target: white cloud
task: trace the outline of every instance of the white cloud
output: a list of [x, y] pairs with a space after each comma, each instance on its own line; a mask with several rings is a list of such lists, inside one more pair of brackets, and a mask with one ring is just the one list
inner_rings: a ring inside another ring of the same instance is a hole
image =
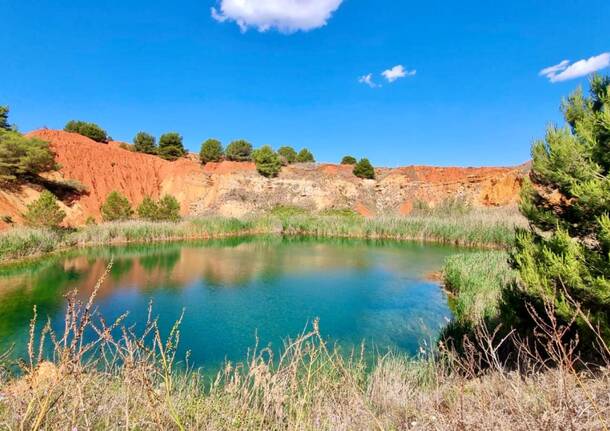
[[360, 77], [358, 81], [359, 83], [367, 85], [372, 88], [377, 88], [381, 86], [373, 81], [373, 75], [374, 74], [370, 73], [361, 77]]
[[610, 66], [610, 53], [606, 52], [599, 55], [578, 61], [571, 64], [569, 60], [565, 60], [558, 64], [544, 69], [539, 72], [539, 76], [544, 76], [548, 78], [550, 82], [554, 83], [578, 78], [600, 70]]
[[244, 33], [249, 27], [253, 27], [262, 33], [273, 28], [284, 33], [292, 33], [298, 31], [309, 31], [324, 26], [344, 0], [220, 0], [219, 9], [211, 7], [211, 17], [219, 22], [234, 21]]
[[382, 74], [387, 80], [387, 81], [391, 83], [399, 79], [416, 75], [416, 70], [406, 71], [403, 65], [397, 65], [390, 69], [383, 71]]

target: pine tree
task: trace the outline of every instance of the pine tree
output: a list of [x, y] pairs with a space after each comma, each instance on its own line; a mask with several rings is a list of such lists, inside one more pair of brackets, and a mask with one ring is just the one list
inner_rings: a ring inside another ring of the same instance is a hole
[[581, 347], [593, 342], [589, 325], [578, 311], [579, 306], [594, 325], [599, 326], [606, 341], [610, 341], [610, 210], [610, 79], [594, 76], [590, 83], [590, 95], [586, 97], [580, 89], [563, 101], [562, 108], [566, 123], [564, 127], [550, 126], [544, 139], [534, 143], [532, 150], [532, 167], [530, 175], [522, 190], [521, 211], [529, 220], [532, 229], [518, 234], [515, 251], [512, 257], [514, 265], [519, 271], [522, 282], [517, 286], [512, 286], [504, 293], [512, 323], [523, 330], [533, 327], [524, 304], [531, 304], [539, 308], [545, 303], [553, 305], [554, 311], [561, 324], [566, 324], [575, 318], [575, 327], [581, 335]]
[[133, 212], [130, 202], [124, 195], [116, 191], [112, 191], [107, 197], [105, 201], [100, 208], [103, 221], [118, 221], [127, 220], [132, 216]]
[[66, 214], [59, 206], [55, 197], [51, 192], [46, 190], [41, 193], [38, 199], [27, 206], [27, 211], [24, 215], [24, 218], [27, 225], [34, 227], [57, 228], [65, 218]]
[[158, 150], [157, 151], [159, 156], [165, 159], [170, 161], [174, 161], [183, 156], [186, 155], [186, 151], [183, 145], [183, 140], [181, 135], [175, 132], [171, 132], [164, 134], [160, 137], [159, 142]]
[[208, 139], [202, 144], [200, 152], [200, 160], [203, 165], [210, 162], [217, 162], [221, 161], [224, 155], [224, 151], [221, 142], [215, 139]]
[[133, 140], [134, 147], [135, 151], [148, 154], [156, 154], [157, 152], [156, 142], [155, 137], [145, 132], [140, 132], [136, 134]]
[[157, 220], [158, 214], [159, 209], [157, 204], [150, 196], [146, 196], [140, 204], [137, 209], [137, 213], [139, 218], [152, 221]]
[[315, 162], [315, 159], [312, 153], [306, 148], [303, 148], [298, 154], [296, 160], [297, 162], [302, 163]]
[[281, 169], [281, 162], [279, 157], [277, 153], [275, 153], [271, 147], [266, 145], [253, 152], [253, 159], [256, 165], [257, 171], [262, 175], [266, 177], [273, 177], [277, 176]]
[[359, 162], [355, 164], [353, 171], [354, 175], [360, 178], [367, 179], [375, 179], [375, 172], [373, 167], [370, 162], [367, 158], [362, 158]]

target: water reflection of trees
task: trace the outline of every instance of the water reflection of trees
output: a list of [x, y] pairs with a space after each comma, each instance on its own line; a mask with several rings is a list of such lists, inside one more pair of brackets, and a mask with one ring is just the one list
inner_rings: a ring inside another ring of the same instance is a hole
[[[422, 253], [422, 245], [376, 241], [359, 241], [340, 239], [285, 238], [273, 236], [253, 238], [236, 238], [199, 242], [124, 246], [81, 250], [0, 271], [0, 309], [2, 316], [13, 316], [18, 320], [29, 319], [33, 305], [37, 303], [42, 311], [52, 311], [63, 304], [63, 295], [67, 290], [78, 287], [82, 296], [87, 296], [110, 262], [114, 261], [109, 279], [103, 284], [99, 294], [102, 298], [118, 288], [164, 289], [178, 289], [198, 283], [215, 286], [243, 286], [255, 280], [268, 281], [284, 276], [296, 275], [312, 271], [365, 271], [375, 264], [394, 272], [407, 271], [411, 268], [436, 269], [439, 260], [436, 253]], [[3, 326], [11, 326], [4, 317], [0, 323], [0, 336]], [[371, 254], [373, 252], [384, 257], [376, 260]]]

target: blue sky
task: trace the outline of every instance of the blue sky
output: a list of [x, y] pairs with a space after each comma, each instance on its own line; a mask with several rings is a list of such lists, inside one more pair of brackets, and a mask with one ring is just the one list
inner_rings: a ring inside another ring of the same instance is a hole
[[[528, 160], [531, 141], [543, 135], [546, 124], [560, 121], [559, 99], [587, 80], [578, 73], [594, 63], [570, 64], [610, 52], [610, 4], [609, 0], [492, 1], [300, 0], [309, 6], [298, 8], [298, 0], [247, 0], [251, 7], [243, 12], [235, 0], [160, 1], [2, 0], [0, 104], [10, 104], [12, 120], [24, 131], [41, 127], [60, 128], [69, 119], [91, 120], [105, 127], [114, 139], [129, 141], [141, 129], [157, 135], [174, 130], [183, 134], [187, 148], [197, 151], [202, 140], [215, 136], [225, 143], [243, 137], [256, 145], [309, 147], [320, 161], [336, 162], [345, 154], [368, 157], [377, 166], [420, 164], [443, 165], [512, 165]], [[398, 65], [415, 74], [389, 82], [381, 73]], [[542, 68], [560, 65], [549, 77], [538, 75]], [[358, 79], [369, 74], [378, 87], [372, 88]], [[603, 67], [606, 57], [597, 57], [595, 67]]]

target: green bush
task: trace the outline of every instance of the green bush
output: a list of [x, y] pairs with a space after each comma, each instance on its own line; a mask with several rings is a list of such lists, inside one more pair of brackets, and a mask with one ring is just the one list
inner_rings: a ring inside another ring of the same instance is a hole
[[65, 218], [66, 214], [59, 206], [55, 197], [51, 192], [46, 190], [41, 193], [38, 199], [27, 206], [27, 210], [24, 216], [25, 221], [28, 226], [34, 227], [57, 228]]
[[302, 163], [315, 162], [314, 156], [313, 155], [308, 149], [304, 148], [298, 154], [296, 160], [297, 162]]
[[353, 171], [354, 175], [360, 178], [367, 179], [375, 179], [375, 172], [373, 167], [368, 159], [362, 158], [354, 167]]
[[157, 219], [159, 209], [157, 204], [150, 196], [146, 196], [140, 204], [137, 209], [137, 213], [139, 218], [153, 221]]
[[280, 157], [282, 162], [285, 164], [291, 164], [296, 162], [297, 156], [297, 152], [292, 147], [288, 146], [283, 146], [279, 148], [277, 152]]
[[124, 195], [116, 191], [112, 191], [107, 197], [105, 202], [100, 207], [103, 221], [112, 221], [127, 220], [132, 216], [133, 212], [130, 202]]
[[139, 218], [151, 221], [176, 221], [180, 220], [180, 206], [176, 198], [170, 195], [166, 195], [156, 202], [150, 197], [146, 196], [136, 210]]
[[280, 157], [273, 150], [270, 146], [266, 145], [259, 149], [255, 150], [252, 156], [254, 161], [256, 165], [257, 171], [262, 175], [266, 177], [273, 177], [277, 176], [281, 169], [282, 163], [281, 165]]
[[159, 144], [157, 152], [160, 157], [166, 160], [173, 161], [177, 160], [177, 159], [186, 155], [186, 151], [183, 145], [183, 140], [182, 136], [178, 133], [174, 132], [169, 132], [161, 136], [159, 140]]
[[9, 107], [7, 106], [0, 106], [0, 129], [2, 130], [9, 131], [13, 129], [11, 125], [8, 123]]
[[250, 161], [252, 158], [252, 145], [244, 140], [237, 140], [232, 142], [227, 146], [226, 151], [226, 156], [228, 160], [235, 161]]
[[356, 165], [357, 163], [357, 159], [352, 156], [347, 155], [342, 158], [341, 163], [343, 165]]
[[217, 162], [221, 161], [224, 156], [224, 151], [221, 142], [215, 139], [208, 139], [202, 144], [200, 152], [200, 160], [203, 165], [210, 162]]
[[0, 182], [10, 182], [36, 175], [43, 172], [56, 170], [58, 167], [54, 160], [54, 156], [49, 147], [49, 143], [33, 138], [28, 138], [15, 131], [6, 130], [0, 128]]
[[519, 271], [522, 283], [506, 290], [508, 316], [518, 328], [527, 332], [532, 326], [532, 320], [525, 304], [534, 304], [537, 313], [544, 315], [543, 303], [551, 304], [559, 324], [566, 325], [574, 320], [574, 329], [580, 333], [580, 345], [591, 350], [595, 339], [588, 322], [599, 329], [605, 341], [610, 341], [610, 234], [610, 77], [594, 76], [590, 83], [590, 96], [585, 96], [580, 88], [563, 102], [562, 109], [567, 124], [563, 127], [549, 126], [545, 139], [535, 142], [532, 148], [532, 167], [529, 179], [522, 189], [521, 211], [529, 219], [531, 230], [518, 234], [516, 248], [512, 257], [515, 266]]
[[72, 120], [67, 123], [64, 128], [64, 131], [76, 133], [80, 134], [89, 138], [97, 142], [108, 142], [108, 136], [105, 130], [98, 125], [94, 123], [76, 120]]
[[159, 200], [158, 205], [158, 211], [157, 220], [162, 221], [176, 221], [180, 220], [180, 207], [179, 203], [175, 197], [170, 195], [165, 195]]
[[135, 151], [148, 154], [156, 154], [157, 152], [156, 140], [155, 137], [145, 132], [138, 132], [133, 140], [133, 144]]

